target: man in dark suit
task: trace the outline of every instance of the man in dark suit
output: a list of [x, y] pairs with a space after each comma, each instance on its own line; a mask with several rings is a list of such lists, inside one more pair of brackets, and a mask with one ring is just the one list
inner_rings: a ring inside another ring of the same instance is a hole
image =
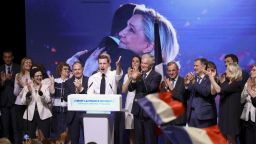
[[[72, 69], [73, 77], [67, 80], [64, 84], [64, 95], [66, 100], [67, 100], [67, 96], [71, 94], [85, 94], [87, 93], [88, 81], [88, 77], [83, 76], [83, 65], [79, 62], [75, 62], [72, 67]], [[68, 111], [67, 114], [67, 122], [68, 132], [72, 144], [79, 144], [80, 130], [82, 122], [82, 112]]]
[[154, 123], [144, 111], [137, 103], [138, 99], [145, 97], [147, 94], [159, 92], [158, 91], [161, 80], [161, 75], [154, 70], [152, 68], [154, 64], [154, 58], [152, 55], [148, 54], [144, 54], [142, 57], [141, 66], [142, 73], [141, 73], [137, 71], [133, 71], [131, 76], [132, 80], [129, 85], [128, 88], [129, 91], [136, 91], [134, 102], [132, 108], [132, 113], [134, 116], [135, 139], [136, 143], [139, 144], [153, 144], [157, 143], [157, 139], [155, 131], [156, 126]]
[[3, 51], [3, 57], [4, 65], [1, 65], [0, 68], [1, 75], [0, 92], [0, 104], [1, 118], [2, 132], [2, 136], [5, 137], [6, 137], [12, 140], [11, 135], [9, 134], [13, 134], [12, 127], [14, 131], [16, 128], [15, 119], [15, 115], [14, 104], [16, 97], [13, 93], [14, 89], [14, 84], [15, 76], [20, 70], [20, 66], [14, 63], [13, 62], [13, 57], [14, 59], [13, 52], [10, 50], [7, 50]]
[[[176, 62], [172, 61], [174, 62], [169, 62], [167, 65], [167, 70], [168, 78], [165, 78], [161, 85], [161, 91], [168, 91], [172, 93], [172, 98], [175, 100], [182, 102], [185, 108], [184, 114], [179, 117], [175, 120], [172, 121], [168, 124], [172, 125], [185, 126], [186, 124], [186, 104], [185, 93], [184, 78], [180, 76], [179, 75], [179, 68]], [[165, 144], [169, 144], [171, 142], [166, 138], [164, 138], [164, 142]]]
[[187, 102], [187, 111], [188, 125], [193, 127], [204, 128], [213, 125], [217, 124], [217, 115], [215, 102], [215, 98], [216, 97], [211, 94], [211, 84], [208, 76], [204, 74], [205, 69], [206, 71], [207, 65], [207, 60], [203, 58], [199, 58], [194, 60], [194, 66], [195, 76], [193, 73], [189, 73], [185, 78], [185, 82], [186, 88], [189, 92], [189, 98]]

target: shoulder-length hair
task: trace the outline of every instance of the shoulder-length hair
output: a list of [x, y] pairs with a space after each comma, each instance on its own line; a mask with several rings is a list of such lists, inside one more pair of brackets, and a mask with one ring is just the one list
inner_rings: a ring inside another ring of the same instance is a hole
[[[160, 37], [160, 41], [162, 53], [162, 55], [164, 63], [169, 63], [167, 62], [172, 61], [175, 59], [179, 52], [179, 46], [176, 34], [176, 31], [171, 22], [168, 20], [163, 16], [154, 10], [152, 9], [146, 8], [145, 5], [137, 5], [135, 9], [134, 10], [134, 14], [137, 14], [142, 15], [143, 19], [144, 33], [145, 36], [147, 41], [151, 43], [154, 43], [154, 23], [157, 18], [158, 20], [159, 29]], [[150, 53], [153, 55], [154, 55], [154, 50]]]
[[240, 67], [237, 63], [232, 63], [227, 66], [227, 71], [231, 72], [230, 73], [230, 77], [229, 78], [230, 82], [228, 83], [233, 83], [231, 82], [242, 80], [242, 71]]
[[[29, 60], [32, 62], [32, 60], [32, 59], [28, 57], [24, 57], [21, 61], [20, 68], [20, 74], [23, 75], [25, 74], [25, 69], [22, 67], [24, 66], [26, 61]], [[32, 69], [32, 64], [31, 62], [31, 67]]]

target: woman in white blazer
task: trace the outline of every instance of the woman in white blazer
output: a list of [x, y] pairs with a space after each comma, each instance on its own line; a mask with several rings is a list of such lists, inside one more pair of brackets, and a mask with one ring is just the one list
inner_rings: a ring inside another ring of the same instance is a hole
[[14, 95], [16, 96], [15, 105], [15, 113], [16, 117], [15, 122], [15, 127], [14, 134], [16, 141], [17, 144], [21, 144], [23, 140], [23, 135], [25, 126], [24, 124], [23, 115], [26, 109], [26, 104], [25, 104], [21, 102], [22, 94], [21, 92], [24, 86], [26, 86], [29, 80], [31, 80], [30, 77], [30, 71], [32, 66], [32, 62], [31, 58], [25, 57], [21, 60], [21, 66], [20, 64], [21, 70], [20, 72], [16, 74], [14, 85]]
[[21, 102], [27, 105], [27, 108], [23, 116], [23, 119], [27, 120], [28, 124], [28, 129], [29, 135], [31, 138], [35, 138], [36, 136], [35, 134], [37, 129], [41, 130], [44, 135], [45, 138], [48, 138], [50, 133], [50, 117], [52, 117], [52, 114], [50, 110], [48, 105], [51, 101], [49, 87], [50, 86], [43, 83], [42, 84], [43, 76], [43, 71], [39, 68], [35, 68], [30, 71], [30, 76], [32, 80], [23, 88]]

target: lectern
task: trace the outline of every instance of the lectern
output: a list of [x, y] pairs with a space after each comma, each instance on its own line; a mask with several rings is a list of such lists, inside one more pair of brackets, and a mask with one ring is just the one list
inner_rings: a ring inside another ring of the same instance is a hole
[[111, 112], [121, 111], [122, 104], [121, 95], [111, 94], [103, 94], [105, 95], [97, 94], [72, 94], [68, 96], [68, 111], [86, 111], [86, 113], [83, 118], [84, 140], [85, 144], [89, 143], [90, 142], [94, 142], [98, 144], [113, 144], [114, 140], [114, 118], [111, 114]]

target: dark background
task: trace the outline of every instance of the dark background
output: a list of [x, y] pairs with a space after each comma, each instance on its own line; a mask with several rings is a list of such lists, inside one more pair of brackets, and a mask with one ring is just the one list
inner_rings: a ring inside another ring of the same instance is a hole
[[1, 11], [1, 16], [0, 14], [1, 22], [1, 41], [0, 46], [1, 60], [1, 64], [3, 64], [2, 55], [2, 51], [5, 49], [9, 49], [13, 50], [15, 57], [14, 62], [19, 64], [22, 58], [26, 56], [26, 44], [25, 23], [25, 9], [24, 4], [25, 6], [25, 0], [3, 0], [5, 1], [1, 1], [0, 7]]

